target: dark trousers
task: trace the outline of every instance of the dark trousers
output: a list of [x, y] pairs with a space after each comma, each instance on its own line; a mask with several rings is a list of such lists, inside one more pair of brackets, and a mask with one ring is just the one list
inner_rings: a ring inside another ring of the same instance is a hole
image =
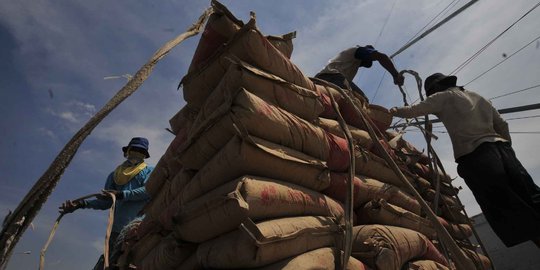
[[334, 84], [344, 89], [350, 89], [358, 93], [364, 98], [365, 98], [366, 102], [369, 102], [369, 100], [363, 91], [355, 84], [351, 81], [348, 80], [345, 76], [340, 73], [320, 73], [315, 76], [315, 77], [326, 81]]
[[509, 143], [501, 142], [486, 142], [477, 147], [473, 152], [458, 159], [458, 173], [464, 180], [473, 193], [487, 220], [494, 231], [506, 246], [510, 247], [529, 240], [540, 239], [540, 189], [534, 182], [528, 173], [519, 161]]
[[[113, 249], [115, 245], [117, 239], [119, 235], [119, 233], [115, 232], [111, 232], [111, 234], [109, 240], [109, 254], [111, 258], [112, 256], [114, 251]], [[98, 261], [94, 267], [93, 270], [103, 270], [104, 268], [104, 256], [103, 254], [99, 257]], [[110, 262], [112, 261], [110, 260], [109, 260]]]

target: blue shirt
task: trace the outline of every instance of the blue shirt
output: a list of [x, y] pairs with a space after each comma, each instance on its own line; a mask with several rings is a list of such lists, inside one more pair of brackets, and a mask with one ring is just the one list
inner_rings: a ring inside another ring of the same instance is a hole
[[[117, 200], [114, 216], [114, 221], [112, 231], [119, 233], [125, 225], [137, 217], [140, 212], [150, 199], [149, 195], [146, 193], [145, 184], [154, 167], [147, 166], [135, 176], [127, 183], [123, 185], [117, 185], [114, 181], [114, 171], [109, 175], [104, 187], [105, 190], [115, 190], [122, 191], [123, 195], [123, 200]], [[109, 209], [112, 205], [112, 199], [94, 199], [92, 200], [85, 200], [84, 208], [87, 208], [103, 210]]]

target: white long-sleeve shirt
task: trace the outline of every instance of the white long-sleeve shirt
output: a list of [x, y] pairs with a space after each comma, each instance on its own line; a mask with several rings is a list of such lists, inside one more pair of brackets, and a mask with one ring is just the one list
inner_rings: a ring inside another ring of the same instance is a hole
[[476, 93], [454, 87], [450, 89], [432, 95], [422, 102], [416, 105], [398, 108], [394, 116], [409, 118], [429, 114], [434, 114], [442, 121], [448, 132], [452, 142], [455, 159], [472, 152], [483, 142], [509, 141], [511, 140], [507, 123], [501, 117], [497, 110], [492, 106], [490, 102]]

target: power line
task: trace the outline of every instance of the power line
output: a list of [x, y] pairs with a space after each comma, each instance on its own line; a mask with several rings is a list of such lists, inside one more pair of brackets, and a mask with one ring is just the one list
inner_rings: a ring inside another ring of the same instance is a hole
[[481, 77], [490, 71], [498, 66], [502, 63], [509, 59], [513, 56], [518, 53], [531, 44], [539, 39], [540, 39], [540, 36], [537, 37], [522, 47], [518, 50], [507, 57], [479, 75], [470, 81], [465, 84], [465, 86], [473, 82], [477, 79]]
[[490, 41], [479, 50], [466, 60], [450, 73], [452, 75], [456, 74], [466, 66], [469, 64], [485, 50], [491, 45], [499, 38], [512, 28], [514, 26], [525, 17], [540, 5], [540, 2], [539, 2], [529, 10], [518, 19], [493, 39]]
[[397, 2], [397, 0], [395, 0], [387, 17], [379, 33], [377, 38], [376, 39], [375, 43], [373, 45], [375, 46], [379, 40], [382, 35], [383, 32], [390, 18], [395, 6]]
[[532, 115], [534, 116], [531, 116], [517, 117], [504, 119], [508, 121], [512, 120], [527, 119], [532, 118], [536, 118], [540, 117], [540, 115]]
[[537, 85], [529, 87], [519, 90], [515, 91], [505, 94], [493, 97], [488, 100], [491, 100], [496, 99], [502, 97], [508, 96], [514, 94], [525, 91], [540, 87], [540, 84]]
[[455, 2], [459, 0], [454, 0], [450, 3], [434, 17], [423, 27], [414, 35], [406, 42], [406, 44], [413, 40], [415, 38], [425, 29], [434, 21], [445, 11]]

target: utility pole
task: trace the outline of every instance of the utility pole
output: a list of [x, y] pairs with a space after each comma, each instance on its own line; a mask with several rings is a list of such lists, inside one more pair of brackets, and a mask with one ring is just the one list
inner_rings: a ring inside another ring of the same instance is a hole
[[[512, 113], [526, 111], [540, 109], [540, 103], [535, 103], [537, 104], [533, 104], [527, 105], [514, 107], [502, 109], [498, 110], [499, 113], [502, 114]], [[413, 126], [420, 125], [424, 125], [425, 121], [417, 121], [419, 122], [408, 124]], [[391, 128], [398, 128], [406, 126], [407, 124], [403, 123], [405, 124], [400, 124], [392, 126]], [[439, 119], [434, 119], [429, 121], [432, 123], [438, 123], [442, 121]]]
[[467, 3], [453, 13], [448, 16], [444, 19], [429, 29], [413, 40], [409, 42], [403, 46], [397, 51], [390, 56], [390, 58], [392, 58], [396, 56], [411, 46], [415, 43], [429, 34], [438, 28], [442, 25], [447, 22], [460, 13], [475, 3], [479, 1], [477, 0], [471, 0], [471, 1]]

